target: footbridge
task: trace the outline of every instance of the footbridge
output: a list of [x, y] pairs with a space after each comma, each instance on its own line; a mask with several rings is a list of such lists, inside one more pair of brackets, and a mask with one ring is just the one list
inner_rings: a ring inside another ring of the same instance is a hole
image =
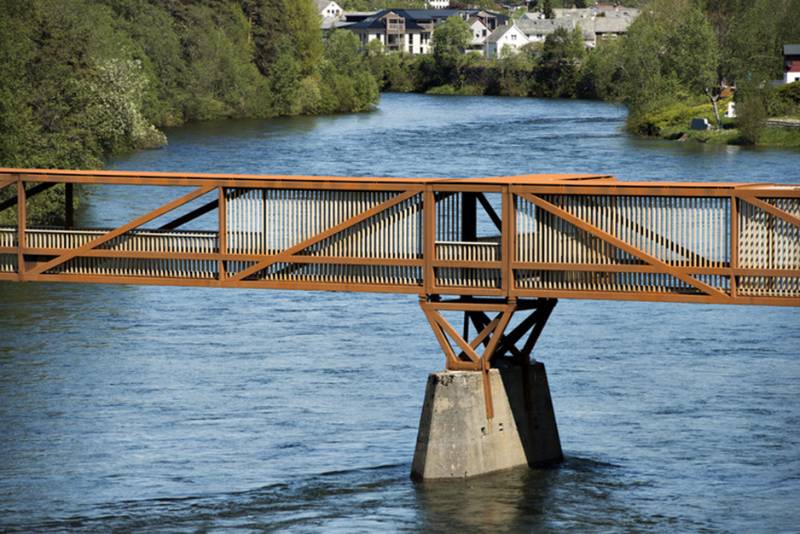
[[[491, 379], [491, 367], [522, 367], [525, 412], [531, 413], [537, 380], [546, 392], [544, 405], [550, 403], [542, 368], [538, 375], [532, 370], [530, 355], [558, 298], [596, 299], [746, 305], [800, 306], [800, 185], [737, 183], [628, 182], [605, 175], [560, 174], [462, 179], [388, 178], [0, 169], [0, 212], [16, 213], [16, 225], [0, 227], [0, 280], [23, 282], [111, 283], [297, 290], [323, 290], [416, 294], [444, 355], [448, 371], [477, 372], [487, 419], [496, 419], [496, 389], [514, 385]], [[170, 200], [108, 228], [76, 227], [71, 207], [74, 185], [102, 185], [141, 195], [143, 205], [152, 205], [153, 186], [166, 190], [157, 197]], [[31, 197], [56, 186], [66, 195], [65, 223], [57, 228], [30, 227], [26, 213]], [[528, 426], [524, 434], [541, 425], [513, 414], [516, 427]], [[529, 439], [522, 437], [530, 464]], [[422, 418], [434, 418], [435, 405]], [[499, 399], [514, 411], [514, 401]], [[442, 387], [440, 377], [428, 389]]]

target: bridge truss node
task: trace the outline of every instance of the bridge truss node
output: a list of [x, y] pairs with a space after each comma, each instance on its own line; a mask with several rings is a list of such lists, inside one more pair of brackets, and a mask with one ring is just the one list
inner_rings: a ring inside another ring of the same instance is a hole
[[[438, 294], [420, 298], [420, 305], [445, 355], [447, 370], [481, 371], [482, 375], [486, 415], [489, 420], [494, 416], [489, 371], [493, 364], [519, 366], [522, 370], [524, 394], [528, 402], [531, 390], [528, 370], [533, 350], [551, 314], [557, 303], [557, 299], [549, 298], [532, 299], [465, 297], [442, 299]], [[445, 313], [463, 313], [463, 328], [461, 334], [446, 317]], [[522, 320], [512, 327], [512, 317], [523, 315]], [[476, 335], [471, 338], [472, 330]]]

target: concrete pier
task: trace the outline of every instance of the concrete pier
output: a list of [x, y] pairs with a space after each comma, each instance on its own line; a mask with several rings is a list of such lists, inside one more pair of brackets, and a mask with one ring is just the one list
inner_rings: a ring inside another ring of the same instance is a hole
[[417, 481], [439, 479], [464, 478], [524, 465], [533, 467], [550, 465], [560, 462], [563, 457], [544, 364], [537, 362], [529, 366], [527, 385], [522, 367], [489, 370], [495, 416], [489, 421], [486, 416], [481, 372], [467, 371], [448, 371], [431, 374], [428, 379], [411, 473], [412, 479]]

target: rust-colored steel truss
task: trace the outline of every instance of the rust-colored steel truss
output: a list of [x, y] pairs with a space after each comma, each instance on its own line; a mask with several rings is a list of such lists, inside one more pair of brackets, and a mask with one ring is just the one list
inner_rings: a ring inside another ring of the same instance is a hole
[[[444, 300], [433, 297], [421, 299], [420, 304], [446, 357], [446, 369], [452, 370], [482, 371], [487, 418], [492, 418], [494, 413], [489, 376], [491, 365], [503, 357], [509, 364], [522, 366], [527, 371], [534, 347], [549, 317], [557, 303], [557, 299], [545, 299], [525, 300], [462, 297]], [[463, 313], [463, 335], [459, 333], [443, 314], [447, 312]], [[514, 314], [527, 314], [519, 324], [509, 329]], [[474, 328], [477, 335], [470, 341], [470, 325]], [[529, 385], [525, 384], [525, 395], [529, 394]], [[526, 371], [522, 377], [530, 377]], [[523, 346], [517, 346], [522, 340]]]
[[[445, 353], [448, 368], [488, 371], [492, 361], [509, 355], [526, 362], [538, 333], [518, 348], [523, 336], [540, 331], [556, 299], [565, 298], [788, 306], [800, 306], [800, 185], [738, 183], [622, 182], [605, 175], [538, 175], [465, 179], [379, 178], [5, 169], [0, 169], [0, 211], [16, 209], [17, 226], [0, 228], [0, 280], [28, 282], [73, 282], [380, 292], [417, 294]], [[164, 203], [112, 228], [77, 228], [71, 208], [74, 185], [158, 186], [165, 191]], [[31, 197], [62, 183], [67, 205], [62, 228], [38, 228], [28, 225], [27, 208]], [[464, 313], [465, 328], [462, 335], [442, 315], [444, 310]], [[507, 331], [513, 314], [531, 311], [519, 326]], [[470, 326], [477, 336], [468, 342]]]

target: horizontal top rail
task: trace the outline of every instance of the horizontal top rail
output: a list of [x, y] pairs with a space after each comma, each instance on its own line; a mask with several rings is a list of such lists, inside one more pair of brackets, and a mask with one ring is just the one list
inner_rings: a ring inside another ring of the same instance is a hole
[[767, 183], [741, 182], [642, 181], [621, 181], [609, 174], [551, 173], [508, 176], [450, 178], [438, 177], [398, 177], [299, 175], [219, 173], [194, 173], [138, 171], [36, 169], [22, 168], [0, 168], [0, 188], [20, 178], [28, 182], [36, 182], [178, 186], [208, 185], [238, 187], [249, 185], [256, 187], [331, 187], [351, 185], [366, 189], [383, 186], [393, 189], [399, 186], [429, 186], [451, 190], [467, 190], [484, 186], [498, 186], [515, 188], [537, 186], [549, 188], [561, 188], [565, 191], [575, 191], [582, 188], [599, 188], [608, 194], [627, 194], [639, 190], [650, 190], [663, 195], [673, 193], [691, 195], [700, 190], [713, 197], [734, 192], [748, 193], [775, 192], [783, 196], [800, 196], [800, 185]]

